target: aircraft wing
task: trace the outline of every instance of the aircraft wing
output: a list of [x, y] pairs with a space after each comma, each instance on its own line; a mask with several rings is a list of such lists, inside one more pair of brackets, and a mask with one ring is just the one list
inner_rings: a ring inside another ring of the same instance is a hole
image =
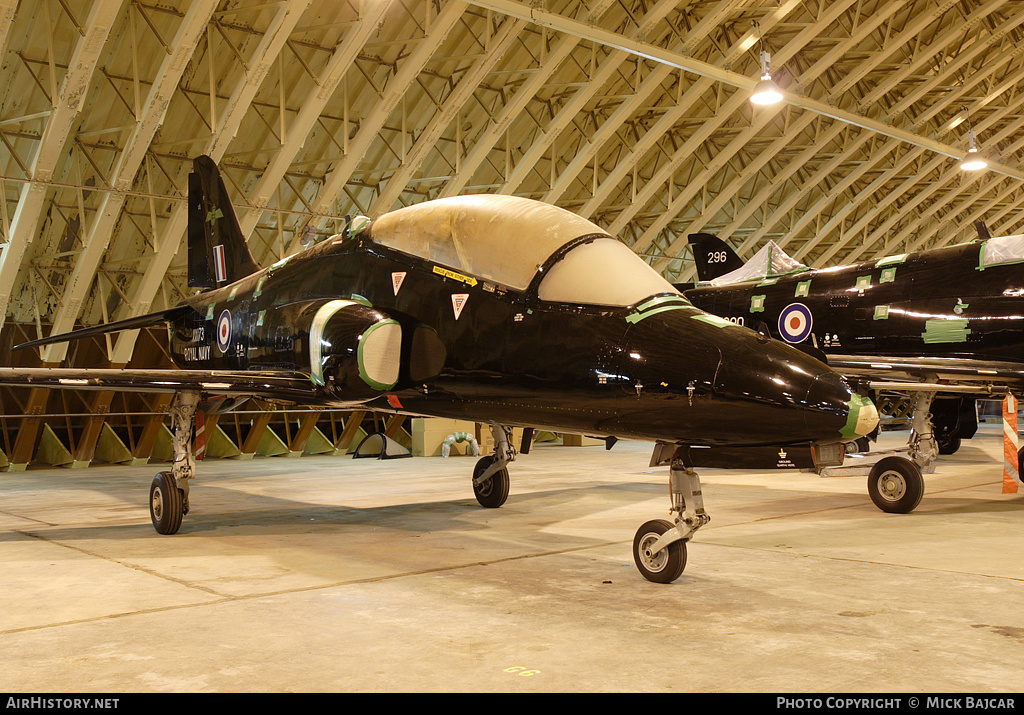
[[298, 372], [256, 371], [147, 369], [26, 368], [0, 367], [0, 385], [11, 386], [61, 388], [66, 389], [172, 393], [189, 390], [220, 395], [259, 396], [298, 401], [310, 401], [317, 391], [309, 375]]
[[828, 365], [845, 376], [864, 379], [875, 389], [937, 390], [985, 394], [1002, 394], [1010, 388], [1024, 387], [1024, 364], [1010, 362], [933, 357], [873, 356], [830, 354], [827, 358]]

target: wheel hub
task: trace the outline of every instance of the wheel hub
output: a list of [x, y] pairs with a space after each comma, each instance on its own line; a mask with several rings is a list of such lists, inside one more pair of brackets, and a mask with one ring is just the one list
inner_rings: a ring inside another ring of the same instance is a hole
[[643, 538], [640, 550], [646, 568], [653, 572], [661, 571], [665, 566], [668, 559], [668, 549], [663, 549], [656, 554], [651, 552], [651, 548], [661, 535], [655, 534], [649, 534]]
[[879, 478], [879, 490], [884, 498], [894, 501], [898, 500], [906, 493], [906, 484], [902, 476], [894, 472], [886, 472]]
[[160, 489], [154, 489], [152, 494], [151, 507], [153, 514], [158, 520], [162, 517], [163, 505], [162, 493]]

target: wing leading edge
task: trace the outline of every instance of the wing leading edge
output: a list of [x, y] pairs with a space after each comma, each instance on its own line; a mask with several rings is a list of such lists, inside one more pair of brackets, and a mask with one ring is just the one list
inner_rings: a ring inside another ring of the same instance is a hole
[[0, 383], [6, 386], [41, 387], [64, 389], [173, 393], [185, 391], [238, 396], [261, 396], [299, 401], [315, 402], [317, 390], [309, 375], [298, 372], [279, 372], [208, 370], [46, 368], [18, 368], [0, 367]]
[[[1005, 392], [1008, 387], [1024, 387], [1024, 365], [1010, 362], [935, 357], [931, 358], [869, 355], [854, 355], [828, 354], [827, 361], [829, 366], [846, 376], [874, 381], [883, 379], [897, 383], [904, 383], [906, 389], [925, 389], [929, 386], [933, 389], [941, 391], [976, 392], [981, 395]], [[895, 389], [895, 385], [885, 385]]]

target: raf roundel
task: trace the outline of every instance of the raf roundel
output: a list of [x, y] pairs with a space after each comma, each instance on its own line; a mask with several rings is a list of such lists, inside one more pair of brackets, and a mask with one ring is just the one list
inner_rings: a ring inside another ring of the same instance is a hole
[[231, 342], [232, 327], [231, 324], [231, 315], [229, 309], [224, 309], [219, 316], [217, 326], [217, 343], [218, 347], [222, 353], [227, 352]]
[[800, 303], [792, 303], [781, 312], [778, 325], [780, 335], [786, 341], [792, 343], [798, 343], [804, 340], [810, 335], [813, 323], [812, 314], [806, 306]]

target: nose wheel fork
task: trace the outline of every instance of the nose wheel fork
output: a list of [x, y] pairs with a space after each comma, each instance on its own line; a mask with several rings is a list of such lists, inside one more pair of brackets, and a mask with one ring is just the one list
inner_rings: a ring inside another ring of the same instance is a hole
[[[639, 571], [647, 580], [657, 583], [671, 583], [681, 575], [687, 563], [687, 543], [696, 531], [711, 520], [704, 510], [700, 479], [695, 471], [685, 465], [680, 457], [680, 450], [676, 448], [670, 463], [670, 493], [672, 504], [670, 512], [676, 514], [673, 522], [661, 519], [645, 522], [636, 533], [633, 542], [634, 561]], [[664, 463], [661, 459], [665, 445], [658, 445], [650, 466], [657, 466]]]

